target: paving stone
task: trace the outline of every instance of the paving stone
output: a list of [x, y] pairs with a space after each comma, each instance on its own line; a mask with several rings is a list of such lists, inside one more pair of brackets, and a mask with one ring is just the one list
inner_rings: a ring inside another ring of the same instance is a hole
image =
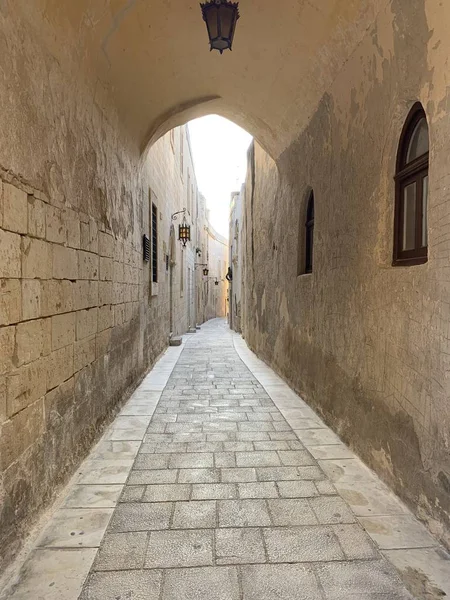
[[281, 464], [280, 459], [277, 452], [272, 451], [268, 451], [262, 452], [254, 451], [252, 452], [240, 452], [236, 453], [236, 462], [238, 467], [266, 467], [277, 466]]
[[118, 570], [139, 569], [143, 568], [144, 561], [148, 538], [147, 532], [134, 532], [128, 533], [107, 534], [104, 539], [98, 553], [94, 564], [93, 569], [97, 571], [111, 571]]
[[319, 496], [321, 497], [311, 498], [309, 502], [317, 517], [320, 523], [324, 524], [345, 523], [351, 523], [355, 522], [355, 516], [344, 501], [338, 496]]
[[[253, 431], [249, 432], [239, 431], [235, 434], [237, 441], [241, 441], [245, 442], [249, 441], [251, 442], [262, 441], [266, 441], [270, 440], [269, 433], [265, 432], [261, 432]], [[295, 440], [295, 434], [293, 438]]]
[[267, 502], [273, 525], [278, 526], [313, 525], [319, 523], [309, 504], [307, 499], [271, 499]]
[[125, 459], [90, 460], [83, 463], [77, 483], [89, 485], [92, 484], [124, 484], [126, 481], [133, 463], [133, 458]]
[[353, 452], [343, 444], [329, 444], [331, 445], [315, 446], [310, 446], [310, 451], [314, 458], [323, 460], [330, 459], [341, 459], [354, 458]]
[[275, 482], [258, 482], [254, 483], [238, 483], [239, 497], [242, 499], [249, 498], [253, 499], [274, 498], [278, 498], [278, 492], [276, 487]]
[[164, 454], [139, 454], [137, 457], [133, 466], [133, 470], [167, 469], [169, 465], [170, 455]]
[[252, 442], [244, 442], [240, 441], [232, 442], [234, 441], [223, 442], [223, 450], [227, 452], [252, 452], [254, 449]]
[[298, 450], [300, 451], [279, 451], [278, 454], [280, 458], [282, 464], [286, 466], [304, 466], [315, 465], [316, 463], [313, 457], [306, 451]]
[[343, 562], [329, 563], [317, 566], [316, 570], [327, 599], [332, 600], [348, 600], [349, 598], [359, 600], [413, 600], [412, 596], [406, 591], [392, 567], [385, 561], [351, 562]]
[[167, 529], [169, 526], [170, 518], [172, 511], [172, 503], [166, 502], [164, 503], [141, 503], [119, 504], [116, 508], [110, 523], [109, 532], [125, 532]]
[[218, 529], [215, 533], [215, 543], [216, 561], [218, 565], [241, 564], [263, 563], [266, 562], [266, 558], [262, 534], [260, 530], [255, 528], [251, 529], [239, 528], [231, 529]]
[[64, 503], [64, 507], [71, 508], [115, 508], [123, 488], [123, 485], [77, 485], [72, 488]]
[[265, 501], [260, 499], [256, 500], [240, 500], [218, 501], [219, 527], [259, 527], [270, 526], [271, 522], [267, 506]]
[[[169, 441], [171, 442], [161, 442], [156, 444], [154, 452], [158, 454], [174, 454], [182, 453], [187, 451], [187, 443], [181, 442]], [[145, 445], [143, 445], [140, 450], [141, 453], [145, 453]]]
[[244, 482], [248, 482], [257, 481], [257, 476], [255, 468], [225, 468], [221, 470], [222, 482], [226, 483], [227, 482], [231, 483]]
[[236, 486], [232, 484], [219, 483], [221, 484], [194, 484], [192, 490], [192, 500], [205, 500], [228, 499], [233, 499], [238, 497]]
[[254, 449], [257, 451], [269, 451], [288, 450], [290, 449], [289, 442], [287, 441], [254, 441]]
[[394, 515], [389, 516], [359, 517], [359, 521], [367, 532], [378, 545], [382, 549], [421, 548], [436, 546], [436, 541], [421, 523], [420, 523], [411, 515]]
[[314, 482], [310, 481], [279, 481], [277, 484], [280, 496], [284, 498], [296, 498], [313, 497], [319, 495], [317, 488]]
[[162, 580], [162, 573], [158, 571], [135, 571], [101, 572], [97, 572], [90, 575], [87, 581], [79, 600], [116, 600], [120, 599], [141, 600], [159, 600]]
[[169, 468], [178, 468], [182, 469], [187, 468], [191, 469], [196, 468], [210, 468], [214, 467], [214, 455], [211, 453], [189, 453], [185, 454], [177, 454], [171, 455], [168, 464]]
[[216, 469], [183, 469], [180, 470], [178, 479], [179, 483], [218, 483], [220, 480], [220, 470]]
[[323, 596], [320, 590], [315, 576], [313, 570], [303, 565], [259, 565], [257, 566], [246, 566], [241, 568], [242, 576], [242, 581], [243, 597], [247, 600], [323, 600]]
[[274, 419], [271, 414], [272, 413], [267, 413], [263, 412], [261, 413], [248, 413], [247, 417], [250, 422], [272, 422]]
[[231, 468], [236, 466], [236, 460], [234, 452], [216, 452], [214, 455], [214, 460], [216, 468]]
[[138, 452], [141, 442], [139, 441], [103, 441], [94, 448], [92, 458], [99, 459], [134, 459]]
[[303, 527], [288, 527], [272, 529], [268, 528], [263, 530], [269, 561], [276, 563], [282, 563], [327, 561], [340, 560], [344, 559], [344, 555], [340, 547], [338, 540], [331, 527], [325, 526], [308, 526]]
[[165, 484], [161, 485], [151, 485], [147, 486], [143, 495], [142, 500], [144, 502], [155, 502], [178, 501], [189, 500], [191, 492], [191, 486], [188, 484]]
[[211, 433], [203, 434], [209, 443], [210, 442], [226, 442], [234, 439], [234, 438], [237, 434], [234, 432], [214, 432], [216, 433]]
[[334, 485], [328, 480], [324, 480], [320, 481], [315, 481], [315, 485], [319, 493], [319, 494], [326, 495], [334, 495], [338, 492], [337, 491]]
[[231, 567], [204, 567], [202, 568], [177, 569], [165, 571], [165, 576], [163, 590], [161, 600], [236, 600], [240, 598], [237, 568]]
[[244, 432], [272, 432], [275, 430], [273, 422], [268, 423], [262, 422], [263, 423], [256, 422], [252, 423], [251, 421], [247, 423], [239, 423], [239, 431]]
[[342, 484], [338, 482], [333, 488], [350, 506], [353, 512], [358, 516], [373, 516], [403, 514], [407, 514], [408, 510], [404, 504], [385, 486], [380, 483], [368, 482], [359, 482], [355, 484]]
[[120, 497], [119, 502], [140, 502], [144, 493], [145, 489], [145, 485], [137, 485], [135, 486], [129, 485], [124, 487], [123, 491]]
[[177, 479], [177, 470], [139, 470], [131, 472], [127, 484], [130, 485], [142, 485], [164, 483], [175, 483]]
[[55, 512], [50, 521], [38, 539], [37, 544], [38, 547], [45, 547], [74, 548], [99, 546], [113, 512], [112, 508], [75, 509], [62, 508]]
[[292, 431], [278, 431], [274, 432], [269, 432], [269, 438], [270, 440], [279, 441], [294, 441], [298, 440], [296, 434]]
[[213, 564], [213, 532], [207, 530], [197, 531], [164, 531], [152, 532], [151, 531], [145, 561], [145, 568], [159, 568], [192, 567], [205, 566]]
[[370, 559], [379, 558], [379, 553], [375, 545], [367, 535], [359, 524], [344, 524], [340, 525], [333, 525], [332, 528], [339, 541], [341, 547], [347, 559], [351, 560], [362, 559]]
[[173, 529], [214, 528], [216, 525], [216, 501], [192, 501], [190, 502], [176, 502], [175, 507], [172, 525]]
[[213, 452], [219, 452], [223, 450], [223, 446], [222, 442], [214, 441], [216, 442], [210, 441], [204, 442], [192, 442], [187, 444], [187, 452], [195, 452], [193, 453], [202, 452], [210, 453]]
[[271, 467], [267, 468], [263, 467], [259, 467], [257, 470], [257, 474], [258, 480], [263, 481], [269, 481], [298, 480], [302, 479], [301, 475], [296, 467]]

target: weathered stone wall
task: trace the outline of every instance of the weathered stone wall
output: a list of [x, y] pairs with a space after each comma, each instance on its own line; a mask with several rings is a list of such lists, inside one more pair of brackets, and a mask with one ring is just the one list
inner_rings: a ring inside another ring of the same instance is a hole
[[[169, 134], [155, 145], [145, 157], [120, 124], [114, 106], [108, 103], [108, 90], [90, 74], [87, 61], [85, 72], [76, 67], [77, 38], [58, 39], [58, 30], [31, 9], [27, 17], [4, 7], [0, 8], [0, 106], [0, 314], [0, 570], [19, 548], [29, 527], [71, 475], [123, 401], [169, 343], [169, 292], [165, 258], [169, 246], [170, 214], [185, 206], [187, 171], [192, 165], [187, 146], [184, 151], [184, 176], [180, 176], [180, 150], [170, 148]], [[142, 257], [142, 235], [150, 233], [151, 201], [157, 204], [159, 237], [158, 258], [159, 280], [157, 290], [150, 285], [150, 265]], [[186, 300], [177, 288], [175, 307], [177, 332], [184, 333], [186, 325]], [[175, 279], [182, 280], [177, 269]]]
[[244, 285], [242, 269], [243, 265], [243, 210], [245, 203], [245, 187], [244, 184], [239, 192], [235, 192], [231, 194], [230, 214], [229, 251], [230, 257], [229, 262], [232, 274], [232, 280], [229, 284], [229, 323], [231, 328], [237, 332], [242, 333], [242, 328], [241, 324], [242, 316], [242, 290]]
[[[381, 12], [322, 99], [304, 131], [275, 165], [257, 145], [250, 160], [246, 191], [246, 238], [244, 334], [251, 347], [299, 391], [324, 417], [350, 446], [393, 487], [444, 542], [450, 545], [450, 430], [449, 335], [450, 315], [449, 250], [450, 98], [447, 61], [450, 54], [450, 42], [445, 25], [450, 22], [450, 6], [435, 0], [391, 0]], [[429, 259], [426, 264], [412, 267], [392, 267], [395, 162], [400, 133], [410, 108], [419, 99], [425, 107], [430, 131]], [[315, 195], [314, 261], [313, 274], [297, 276], [299, 249], [303, 248], [306, 197], [312, 187]]]
[[206, 231], [207, 235], [207, 250], [209, 274], [206, 283], [206, 298], [205, 314], [206, 320], [216, 318], [222, 318], [227, 316], [227, 305], [228, 283], [225, 277], [228, 269], [229, 253], [228, 241], [224, 237], [217, 233], [211, 225], [207, 223]]

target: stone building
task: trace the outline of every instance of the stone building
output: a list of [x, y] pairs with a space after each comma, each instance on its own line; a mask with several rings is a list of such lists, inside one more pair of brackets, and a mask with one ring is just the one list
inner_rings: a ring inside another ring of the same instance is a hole
[[[168, 344], [169, 338], [192, 330], [205, 319], [203, 314], [196, 315], [196, 296], [202, 293], [203, 281], [197, 291], [195, 272], [197, 236], [208, 230], [207, 213], [198, 209], [198, 193], [187, 126], [174, 129], [155, 143], [145, 157], [146, 185], [137, 194], [137, 204], [124, 204], [119, 223], [113, 214], [104, 221], [83, 211], [81, 207], [60, 197], [52, 198], [4, 170], [1, 186], [0, 271], [1, 276], [0, 315], [0, 372], [1, 520], [0, 537], [5, 559], [13, 554], [33, 518], [71, 474], [120, 404]], [[191, 241], [184, 247], [178, 240], [178, 226], [185, 219], [191, 227]], [[122, 193], [112, 197], [118, 206], [128, 198], [123, 188]], [[149, 242], [148, 262], [144, 257], [144, 234]]]
[[[138, 2], [5, 0], [0, 7], [0, 406], [0, 546], [4, 561], [13, 556], [33, 521], [72, 474], [106, 424], [168, 344], [169, 336], [199, 321], [192, 308], [192, 285], [196, 247], [183, 251], [170, 239], [171, 201], [181, 210], [189, 188], [165, 189], [155, 143], [172, 129], [205, 114], [219, 113], [247, 129], [256, 139], [245, 192], [242, 328], [251, 347], [291, 383], [361, 457], [383, 477], [448, 546], [450, 509], [449, 256], [450, 89], [448, 80], [450, 4], [441, 0], [358, 0], [284, 3], [245, 0], [232, 53], [209, 52], [204, 24], [197, 3]], [[429, 145], [429, 180], [424, 177], [425, 154], [418, 155], [413, 170], [399, 144], [406, 123], [405, 149], [420, 115], [416, 102], [425, 113]], [[158, 282], [143, 259], [142, 235], [149, 235], [154, 216], [159, 228]], [[400, 211], [396, 214], [396, 188], [406, 193], [409, 216], [402, 234]], [[423, 177], [416, 197], [405, 191], [407, 174]], [[173, 166], [186, 150], [175, 138]], [[191, 313], [183, 311], [187, 297]]]
[[228, 241], [216, 231], [208, 221], [205, 228], [207, 245], [207, 256], [209, 272], [205, 280], [205, 284], [206, 288], [205, 293], [206, 298], [205, 315], [205, 320], [220, 317], [226, 317], [228, 310], [227, 306], [228, 296], [228, 284], [226, 277], [228, 266]]
[[229, 262], [231, 269], [231, 281], [229, 285], [229, 323], [231, 328], [238, 332], [242, 332], [243, 311], [242, 300], [242, 290], [245, 283], [243, 276], [243, 222], [245, 198], [245, 186], [242, 186], [241, 191], [232, 193], [230, 204], [230, 222], [229, 245], [230, 255]]

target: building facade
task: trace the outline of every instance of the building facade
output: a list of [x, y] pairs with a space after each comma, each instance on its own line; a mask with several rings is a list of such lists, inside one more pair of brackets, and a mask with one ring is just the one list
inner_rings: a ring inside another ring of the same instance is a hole
[[[15, 553], [34, 519], [70, 476], [121, 404], [168, 345], [170, 338], [193, 330], [206, 319], [224, 314], [221, 303], [214, 304], [210, 280], [197, 279], [198, 244], [204, 247], [204, 257], [212, 259], [211, 272], [219, 278], [204, 199], [200, 203], [187, 126], [180, 126], [159, 139], [146, 154], [141, 172], [145, 176], [135, 190], [128, 190], [124, 181], [99, 210], [90, 211], [86, 203], [40, 188], [3, 170], [0, 188], [0, 435], [0, 544], [5, 563]], [[191, 226], [191, 240], [184, 246], [178, 239], [178, 227], [184, 220]], [[226, 273], [224, 261], [220, 275]]]
[[243, 316], [242, 290], [245, 283], [243, 276], [243, 225], [245, 198], [245, 186], [243, 185], [240, 192], [235, 192], [231, 195], [230, 208], [229, 258], [230, 269], [229, 298], [229, 320], [230, 328], [242, 334]]

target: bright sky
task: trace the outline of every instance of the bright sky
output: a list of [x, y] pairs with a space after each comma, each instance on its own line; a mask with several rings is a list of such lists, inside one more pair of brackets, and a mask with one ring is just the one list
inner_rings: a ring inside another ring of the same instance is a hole
[[211, 115], [191, 121], [188, 125], [189, 129], [196, 175], [199, 188], [207, 200], [207, 205], [210, 210], [210, 220], [212, 225], [218, 233], [228, 238], [229, 234], [228, 226], [230, 198], [232, 191], [239, 191], [241, 186], [245, 179], [247, 163], [247, 150], [252, 139], [248, 133], [233, 123], [222, 117], [215, 115]]

